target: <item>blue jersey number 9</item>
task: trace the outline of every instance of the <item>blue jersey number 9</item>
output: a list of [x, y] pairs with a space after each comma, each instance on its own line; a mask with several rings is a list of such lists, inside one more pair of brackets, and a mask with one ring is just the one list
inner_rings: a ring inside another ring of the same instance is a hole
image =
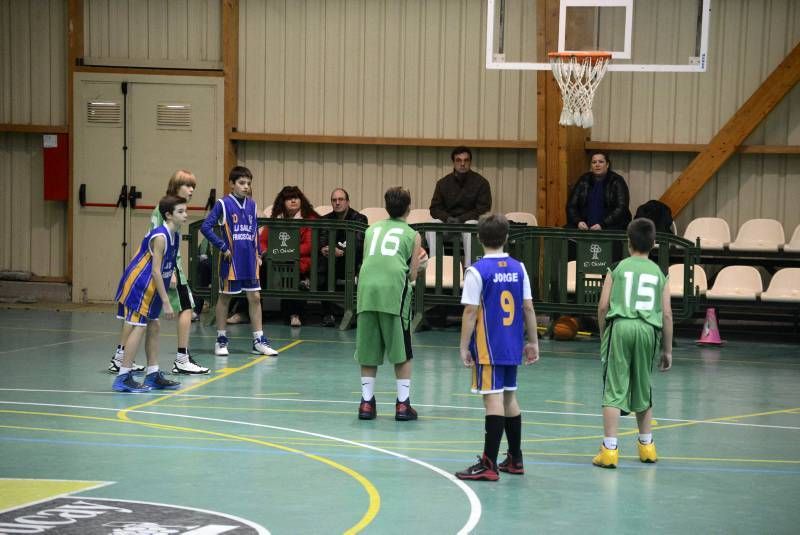
[[509, 326], [513, 324], [515, 315], [515, 305], [514, 298], [511, 292], [505, 289], [500, 296], [500, 305], [502, 309], [506, 314], [503, 318], [503, 326]]

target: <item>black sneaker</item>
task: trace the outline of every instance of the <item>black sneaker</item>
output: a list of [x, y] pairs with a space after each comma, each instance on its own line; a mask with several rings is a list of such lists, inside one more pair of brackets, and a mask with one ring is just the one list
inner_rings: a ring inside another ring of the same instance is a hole
[[499, 480], [499, 476], [496, 465], [484, 455], [482, 457], [478, 457], [478, 463], [475, 464], [460, 472], [456, 472], [455, 475], [458, 479], [464, 480], [487, 481], [495, 481]]
[[506, 458], [503, 462], [498, 464], [499, 471], [508, 473], [521, 475], [524, 474], [524, 469], [522, 455], [520, 454], [518, 458], [513, 457], [511, 453], [507, 451]]
[[416, 420], [418, 417], [416, 410], [411, 406], [410, 401], [410, 397], [403, 402], [402, 402], [396, 400], [396, 407], [395, 420], [400, 421], [405, 421]]
[[163, 389], [174, 390], [180, 388], [180, 383], [165, 378], [162, 370], [148, 374], [145, 378], [144, 385], [153, 389]]
[[374, 395], [371, 400], [367, 401], [362, 398], [359, 408], [358, 417], [361, 420], [371, 420], [376, 418], [376, 401]]
[[335, 318], [332, 314], [328, 314], [328, 315], [323, 316], [322, 321], [322, 323], [321, 323], [323, 327], [331, 327], [335, 326], [336, 322]]

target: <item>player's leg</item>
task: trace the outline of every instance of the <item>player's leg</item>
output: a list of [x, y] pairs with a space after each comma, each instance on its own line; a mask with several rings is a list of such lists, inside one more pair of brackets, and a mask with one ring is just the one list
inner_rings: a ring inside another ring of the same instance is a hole
[[630, 396], [630, 363], [631, 359], [630, 342], [631, 323], [636, 321], [618, 319], [609, 324], [603, 334], [603, 339], [601, 343], [601, 356], [603, 364], [603, 402], [604, 438], [598, 454], [593, 460], [593, 465], [605, 468], [616, 468], [619, 456], [617, 440], [619, 416], [621, 412], [626, 413], [630, 412], [629, 400]]
[[473, 368], [473, 377], [472, 392], [482, 394], [486, 412], [484, 425], [485, 431], [483, 452], [477, 463], [455, 474], [459, 479], [470, 480], [497, 481], [499, 477], [497, 463], [497, 457], [505, 426], [504, 383], [506, 376], [506, 366], [493, 366], [489, 364], [481, 364], [476, 362]]
[[505, 390], [503, 394], [504, 414], [504, 426], [506, 437], [508, 444], [508, 449], [505, 460], [497, 465], [500, 471], [522, 475], [524, 471], [523, 459], [521, 447], [521, 411], [517, 399], [516, 390]]
[[247, 297], [249, 312], [253, 329], [253, 335], [252, 354], [258, 354], [272, 356], [278, 355], [278, 351], [271, 347], [271, 342], [265, 335], [263, 331], [262, 314], [259, 280], [255, 279], [243, 288]]
[[[228, 344], [228, 340], [226, 328], [226, 321], [228, 308], [232, 297], [232, 293], [223, 293], [223, 285], [220, 290], [215, 308], [215, 319], [217, 330], [217, 337], [214, 348], [214, 354], [217, 356], [229, 356]], [[230, 287], [231, 281], [220, 281], [225, 282], [225, 286], [230, 292]]]
[[169, 292], [170, 301], [174, 311], [180, 311], [177, 320], [177, 334], [178, 340], [176, 354], [172, 370], [172, 374], [205, 374], [209, 372], [208, 368], [198, 365], [193, 359], [189, 350], [189, 339], [194, 303], [193, 297], [188, 286], [183, 284], [178, 284], [177, 287]]
[[406, 326], [400, 316], [382, 313], [378, 313], [380, 329], [384, 341], [386, 357], [395, 366], [397, 393], [395, 419], [399, 421], [417, 420], [418, 416], [417, 411], [411, 406], [410, 397], [410, 392], [413, 354], [411, 344], [410, 325]]
[[180, 383], [166, 379], [160, 370], [158, 365], [159, 347], [160, 323], [158, 320], [150, 320], [147, 325], [145, 335], [145, 350], [147, 358], [147, 367], [144, 385], [152, 389], [176, 389], [180, 387]]
[[131, 328], [126, 340], [127, 350], [114, 381], [111, 389], [118, 392], [147, 392], [149, 388], [135, 381], [132, 370], [132, 365], [144, 334], [147, 320], [141, 316], [136, 312], [126, 310], [125, 313], [126, 322], [131, 323]]
[[660, 337], [653, 327], [643, 322], [639, 322], [631, 369], [631, 409], [636, 412], [639, 434], [637, 442], [637, 448], [641, 462], [648, 463], [655, 463], [657, 459], [656, 447], [652, 436], [652, 368], [658, 357], [660, 345]]
[[354, 357], [360, 366], [362, 394], [358, 414], [359, 420], [370, 420], [376, 418], [377, 414], [374, 392], [375, 380], [378, 368], [383, 362], [385, 346], [379, 324], [377, 312], [366, 311], [358, 314], [358, 325], [356, 333], [356, 349]]
[[[125, 307], [119, 303], [117, 317], [122, 320], [122, 328], [119, 343], [109, 363], [108, 370], [111, 373], [117, 374], [122, 364], [124, 358], [126, 341], [133, 327], [125, 321]], [[143, 372], [145, 368], [144, 366], [138, 365], [134, 362], [131, 366], [132, 371], [135, 373]]]

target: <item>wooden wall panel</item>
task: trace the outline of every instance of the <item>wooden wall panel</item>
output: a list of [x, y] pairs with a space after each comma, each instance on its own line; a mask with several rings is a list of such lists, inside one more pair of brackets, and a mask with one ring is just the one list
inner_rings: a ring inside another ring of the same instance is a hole
[[[410, 189], [412, 196], [412, 208], [428, 208], [437, 180], [452, 170], [448, 149], [387, 146], [369, 146], [247, 142], [240, 143], [239, 152], [240, 164], [249, 167], [254, 175], [254, 197], [261, 208], [273, 202], [275, 196], [284, 185], [298, 185], [315, 205], [328, 203], [330, 191], [339, 185], [349, 190], [353, 207], [383, 206], [383, 192], [389, 187], [399, 184]], [[502, 212], [519, 211], [536, 212], [536, 159], [534, 151], [484, 149], [473, 151], [474, 169], [490, 180], [493, 196], [493, 210]]]
[[41, 135], [8, 133], [0, 133], [0, 212], [0, 270], [26, 271], [38, 276], [64, 276], [66, 272], [66, 203], [43, 200]]
[[221, 16], [219, 0], [84, 0], [85, 63], [92, 65], [210, 69], [221, 69]]

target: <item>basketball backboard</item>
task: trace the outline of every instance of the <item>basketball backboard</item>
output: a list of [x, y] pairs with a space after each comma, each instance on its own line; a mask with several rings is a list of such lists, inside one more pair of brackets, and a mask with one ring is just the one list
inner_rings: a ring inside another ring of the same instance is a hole
[[707, 67], [707, 57], [711, 0], [560, 0], [558, 46], [556, 50], [537, 51], [537, 0], [487, 0], [486, 51], [486, 68], [491, 69], [520, 70], [551, 70], [551, 63], [536, 61], [548, 52], [579, 51], [607, 51], [613, 53], [608, 71], [693, 72], [704, 72]]

